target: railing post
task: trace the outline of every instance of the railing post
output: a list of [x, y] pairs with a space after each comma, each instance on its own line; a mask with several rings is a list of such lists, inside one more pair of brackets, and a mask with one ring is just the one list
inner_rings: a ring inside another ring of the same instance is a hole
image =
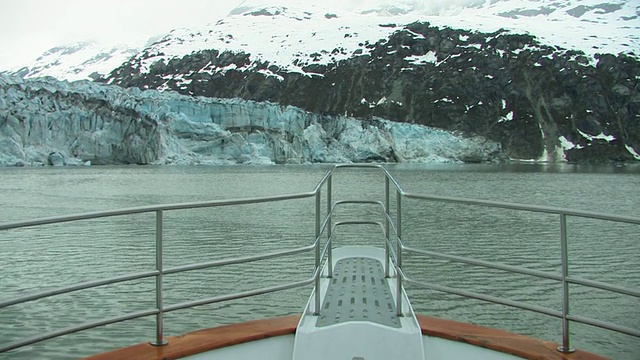
[[159, 312], [156, 316], [156, 340], [150, 344], [154, 346], [163, 346], [168, 343], [163, 336], [163, 291], [162, 287], [163, 277], [163, 210], [156, 210], [156, 268], [158, 272], [156, 276], [156, 306]]
[[326, 232], [327, 230], [328, 248], [328, 277], [331, 278], [333, 277], [332, 254], [332, 216], [331, 212], [332, 206], [332, 176], [331, 174], [327, 180], [327, 225]]
[[402, 264], [402, 214], [402, 204], [402, 196], [400, 192], [401, 191], [397, 191], [396, 215], [397, 219], [396, 222], [397, 231], [396, 254], [397, 258], [396, 269], [397, 291], [397, 316], [403, 316], [402, 307], [402, 276], [401, 272]]
[[390, 185], [389, 176], [385, 172], [385, 240], [386, 238], [385, 247], [385, 255], [384, 276], [388, 279], [390, 272], [389, 270], [390, 266], [390, 260], [389, 262], [390, 251], [389, 247], [390, 237], [389, 231], [390, 227], [389, 221], [390, 213], [390, 200], [389, 189]]
[[319, 315], [320, 313], [320, 259], [320, 223], [321, 193], [319, 189], [316, 195], [315, 214], [315, 270], [316, 274], [315, 279], [315, 291], [314, 289], [315, 306], [314, 315]]
[[570, 336], [569, 321], [567, 318], [569, 311], [569, 283], [567, 282], [568, 272], [568, 258], [567, 237], [566, 214], [561, 212], [560, 217], [561, 244], [562, 278], [562, 345], [557, 348], [558, 352], [571, 353], [576, 350], [570, 346]]

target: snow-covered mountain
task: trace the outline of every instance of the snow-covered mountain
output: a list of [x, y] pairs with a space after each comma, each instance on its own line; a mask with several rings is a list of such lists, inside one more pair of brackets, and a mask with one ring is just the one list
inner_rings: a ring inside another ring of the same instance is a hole
[[578, 2], [521, 0], [476, 2], [462, 1], [440, 2], [400, 1], [388, 6], [383, 1], [347, 10], [329, 9], [316, 5], [296, 6], [292, 0], [277, 6], [261, 0], [246, 1], [224, 19], [200, 28], [178, 29], [139, 53], [108, 76], [107, 83], [144, 89], [174, 90], [186, 95], [268, 101], [297, 106], [312, 112], [335, 115], [351, 115], [363, 118], [374, 116], [400, 122], [417, 123], [449, 130], [481, 135], [501, 143], [511, 158], [544, 161], [626, 161], [639, 158], [640, 132], [634, 125], [640, 115], [639, 88], [640, 74], [639, 9], [632, 0], [607, 3], [589, 0]]
[[95, 79], [108, 73], [137, 53], [144, 44], [119, 45], [102, 44], [95, 42], [79, 42], [61, 46], [55, 47], [47, 51], [39, 57], [31, 64], [18, 69], [14, 69], [11, 73], [27, 78], [50, 76], [62, 80], [70, 81], [88, 79]]
[[[363, 119], [362, 127], [383, 125], [376, 119], [385, 119], [400, 123], [420, 124], [498, 143], [509, 158], [540, 161], [611, 162], [640, 160], [640, 22], [640, 7], [635, 0], [511, 0], [387, 1], [349, 1], [325, 0], [324, 6], [290, 0], [246, 0], [226, 17], [202, 27], [176, 29], [131, 57], [97, 81], [129, 88], [172, 90], [191, 97], [232, 98], [277, 103], [328, 117], [339, 123], [342, 116]], [[90, 66], [80, 66], [75, 74], [104, 74], [109, 70], [93, 71]], [[65, 61], [57, 60], [58, 77], [66, 79]]]
[[[455, 1], [449, 2], [399, 1], [390, 6], [386, 1], [369, 2], [350, 11], [336, 11], [316, 5], [301, 6], [295, 1], [280, 1], [273, 5], [274, 1], [253, 0], [244, 2], [225, 18], [201, 28], [185, 28], [176, 30], [137, 55], [141, 73], [146, 73], [155, 62], [165, 62], [206, 49], [214, 49], [220, 52], [242, 52], [250, 55], [248, 66], [266, 62], [288, 72], [303, 72], [302, 68], [311, 64], [329, 64], [371, 52], [373, 44], [397, 31], [399, 26], [418, 21], [428, 22], [432, 25], [490, 33], [505, 29], [515, 34], [532, 34], [543, 44], [585, 52], [592, 61], [595, 53], [629, 53], [640, 54], [640, 7], [632, 0], [621, 0], [611, 3], [603, 3], [599, 0], [563, 1], [547, 0]], [[209, 68], [202, 71], [225, 72], [225, 68]]]
[[[597, 53], [629, 53], [640, 54], [640, 4], [635, 0], [437, 0], [431, 1], [409, 0], [375, 0], [351, 2], [327, 1], [325, 6], [291, 0], [248, 0], [243, 2], [226, 17], [201, 28], [178, 29], [137, 55], [146, 57], [144, 72], [154, 62], [183, 56], [199, 50], [240, 51], [251, 55], [251, 60], [266, 62], [291, 71], [301, 71], [301, 64], [316, 63], [330, 63], [367, 52], [367, 46], [397, 31], [393, 25], [404, 25], [417, 21], [429, 22], [431, 25], [491, 33], [504, 28], [512, 33], [535, 35], [542, 44], [583, 51], [591, 57]], [[129, 44], [127, 39], [121, 39], [122, 45], [100, 45], [93, 43], [80, 43], [51, 49], [33, 62], [11, 72], [27, 77], [52, 76], [62, 80], [88, 79], [93, 74], [105, 75], [135, 54], [142, 44]]]

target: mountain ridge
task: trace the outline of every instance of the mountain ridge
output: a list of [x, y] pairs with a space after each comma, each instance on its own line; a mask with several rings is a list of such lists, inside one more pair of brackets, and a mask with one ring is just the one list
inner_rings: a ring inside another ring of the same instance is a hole
[[14, 75], [26, 78], [32, 78], [44, 76], [50, 76], [70, 81], [90, 79], [94, 80], [108, 73], [136, 54], [142, 46], [134, 47], [123, 44], [116, 45], [102, 44], [92, 41], [82, 41], [52, 48], [48, 50], [36, 59], [32, 64], [10, 71]]
[[[579, 2], [571, 0], [540, 1], [536, 0], [459, 0], [426, 2], [413, 0], [395, 1], [369, 1], [360, 6], [340, 7], [341, 2], [328, 3], [338, 7], [330, 8], [311, 3], [300, 6], [299, 2], [288, 0], [270, 1], [252, 0], [243, 2], [225, 17], [197, 29], [177, 28], [154, 45], [128, 44], [125, 48], [149, 52], [168, 49], [159, 46], [172, 38], [184, 46], [173, 49], [173, 56], [189, 55], [193, 49], [244, 52], [252, 55], [254, 60], [267, 61], [282, 67], [285, 55], [290, 59], [295, 59], [295, 55], [309, 55], [342, 47], [351, 54], [361, 48], [360, 43], [341, 40], [339, 35], [346, 36], [348, 31], [336, 32], [335, 26], [353, 29], [363, 41], [374, 42], [391, 33], [378, 30], [376, 26], [393, 23], [403, 26], [416, 21], [427, 22], [437, 26], [489, 33], [502, 29], [516, 33], [534, 35], [542, 44], [582, 51], [592, 59], [596, 53], [626, 54], [638, 57], [640, 53], [640, 6], [634, 6], [632, 0], [616, 0], [608, 2], [600, 0], [584, 0]], [[121, 62], [109, 68], [105, 63], [93, 66], [87, 63], [81, 66], [87, 71], [79, 71], [78, 60], [53, 58], [47, 62], [46, 55], [20, 69], [14, 69], [7, 72], [28, 77], [52, 76], [62, 80], [90, 79], [89, 75], [95, 73], [104, 76], [131, 57], [132, 53], [127, 52], [128, 56], [120, 56]], [[85, 55], [85, 62], [108, 48], [123, 48], [115, 44], [103, 44], [95, 48], [93, 56]], [[324, 40], [334, 40], [338, 46], [331, 48], [327, 45], [318, 47], [317, 34], [327, 34]], [[254, 30], [246, 34], [239, 33], [251, 12], [255, 15], [251, 22]], [[297, 40], [286, 42], [287, 29], [297, 29], [288, 36]], [[274, 21], [290, 15], [296, 22]], [[300, 28], [304, 20], [313, 20], [314, 24]], [[280, 9], [279, 14], [269, 13], [268, 9]], [[201, 33], [198, 42], [190, 35]], [[230, 41], [226, 35], [231, 35], [238, 42]], [[269, 34], [276, 35], [277, 39], [271, 39]]]

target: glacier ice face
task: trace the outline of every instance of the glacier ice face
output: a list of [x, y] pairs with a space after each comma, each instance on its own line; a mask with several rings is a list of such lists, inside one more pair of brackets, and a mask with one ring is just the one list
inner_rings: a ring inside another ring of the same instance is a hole
[[73, 165], [89, 164], [236, 164], [378, 162], [432, 162], [495, 161], [502, 158], [500, 145], [478, 137], [469, 138], [419, 125], [398, 123], [376, 118], [361, 120], [349, 117], [314, 114], [295, 107], [263, 102], [183, 96], [172, 92], [144, 91], [82, 81], [70, 83], [57, 81], [52, 78], [24, 79], [0, 75], [0, 166], [15, 166], [59, 164]]

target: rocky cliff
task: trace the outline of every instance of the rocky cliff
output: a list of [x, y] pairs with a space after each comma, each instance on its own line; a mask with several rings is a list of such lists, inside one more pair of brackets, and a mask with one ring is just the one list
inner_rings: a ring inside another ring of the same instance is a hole
[[[292, 105], [323, 116], [347, 115], [365, 119], [382, 118], [398, 122], [424, 125], [487, 138], [500, 144], [509, 158], [548, 161], [593, 162], [619, 162], [640, 160], [640, 62], [632, 55], [598, 55], [594, 58], [581, 52], [540, 44], [535, 37], [502, 31], [483, 33], [433, 26], [424, 21], [404, 26], [389, 24], [379, 25], [393, 30], [391, 35], [376, 42], [362, 42], [359, 49], [351, 53], [340, 47], [318, 53], [294, 63], [301, 71], [292, 71], [265, 61], [258, 61], [249, 53], [233, 51], [200, 50], [181, 57], [161, 58], [162, 42], [134, 57], [102, 80], [113, 84], [144, 89], [169, 89], [188, 95], [276, 102], [284, 106]], [[313, 61], [330, 57], [336, 61]]]
[[499, 144], [480, 137], [469, 137], [419, 125], [397, 123], [374, 117], [361, 121], [350, 117], [325, 115], [307, 112], [295, 107], [263, 102], [185, 96], [169, 91], [129, 89], [83, 81], [70, 83], [57, 81], [52, 78], [24, 79], [0, 75], [0, 165], [8, 166], [40, 165], [121, 164], [197, 164], [359, 162], [461, 162], [500, 161], [503, 155]]

